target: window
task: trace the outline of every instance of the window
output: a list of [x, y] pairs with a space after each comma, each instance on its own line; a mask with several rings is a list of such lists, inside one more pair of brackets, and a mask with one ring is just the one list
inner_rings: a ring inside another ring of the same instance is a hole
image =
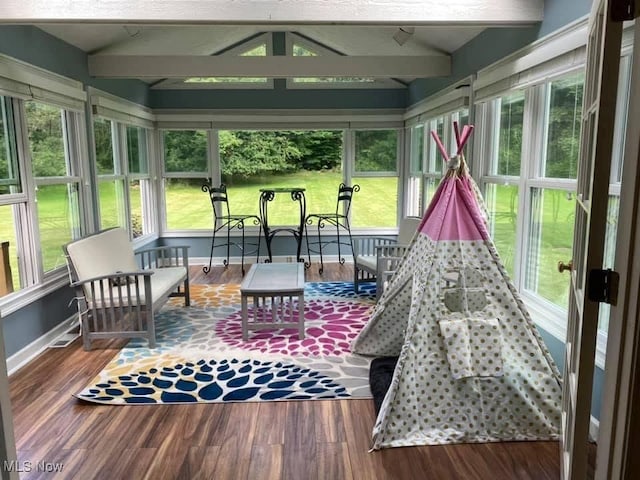
[[[184, 80], [184, 83], [212, 84], [223, 83], [249, 83], [253, 84], [258, 83], [267, 83], [268, 79], [265, 77], [258, 78], [248, 77], [192, 77]], [[262, 43], [239, 54], [241, 56], [267, 56], [267, 43]]]
[[[238, 213], [258, 215], [260, 188], [293, 187], [305, 188], [307, 212], [335, 212], [338, 187], [344, 180], [342, 166], [343, 132], [339, 130], [272, 131], [222, 130], [219, 134], [220, 161], [222, 182], [227, 185], [229, 198], [232, 209]], [[299, 221], [299, 211], [292, 207], [291, 199], [281, 195], [277, 195], [269, 207], [269, 223], [275, 225], [296, 225]], [[246, 159], [254, 159], [250, 163]]]
[[[300, 77], [286, 78], [287, 89], [304, 88], [392, 88], [404, 88], [408, 85], [399, 80], [388, 78], [381, 78], [350, 76], [326, 76], [322, 77]], [[300, 57], [331, 56], [341, 56], [345, 54], [316, 42], [309, 38], [291, 32], [287, 32], [286, 37], [286, 54], [290, 56]]]
[[[556, 268], [558, 261], [571, 258], [573, 245], [573, 233], [575, 202], [575, 182], [577, 173], [578, 153], [584, 77], [582, 73], [577, 73], [547, 83], [539, 88], [544, 101], [544, 130], [541, 161], [537, 167], [541, 180], [529, 183], [530, 207], [524, 283], [524, 289], [565, 310], [568, 306], [569, 290], [570, 286], [566, 276], [559, 273]], [[569, 180], [564, 188], [560, 188], [563, 180]]]
[[201, 187], [211, 176], [208, 158], [208, 134], [206, 130], [167, 130], [162, 132], [164, 169], [164, 195], [166, 218], [166, 227], [170, 230], [203, 229], [212, 227], [211, 205], [207, 196], [202, 192]]
[[80, 236], [80, 225], [79, 192], [80, 178], [73, 160], [70, 156], [67, 133], [69, 125], [66, 110], [33, 101], [28, 101], [25, 105], [28, 138], [31, 156], [32, 171], [36, 187], [37, 224], [39, 233], [40, 251], [43, 271], [47, 272], [66, 265], [62, 245]]
[[16, 144], [15, 130], [13, 126], [13, 110], [10, 101], [4, 97], [0, 97], [0, 106], [1, 110], [0, 125], [0, 163], [0, 195], [14, 194], [21, 193], [22, 189], [17, 155]]
[[515, 277], [517, 245], [519, 241], [517, 216], [520, 192], [519, 181], [522, 159], [522, 143], [525, 95], [522, 90], [498, 98], [492, 101], [488, 109], [491, 120], [489, 124], [498, 127], [488, 134], [490, 148], [486, 170], [484, 196], [489, 217], [488, 226], [501, 260], [510, 276]]
[[[273, 78], [263, 77], [211, 76], [213, 77], [206, 77], [170, 78], [161, 80], [152, 86], [153, 89], [209, 89], [213, 88], [218, 89], [234, 88], [247, 89], [258, 89], [273, 88]], [[210, 53], [214, 56], [225, 56], [262, 57], [272, 55], [273, 51], [272, 46], [272, 32], [257, 35], [232, 47]]]
[[127, 229], [127, 223], [125, 201], [125, 188], [124, 177], [118, 153], [117, 132], [117, 123], [104, 118], [96, 117], [93, 122], [94, 132], [98, 189], [98, 198], [100, 214], [100, 229], [119, 226]]
[[126, 129], [126, 139], [128, 170], [127, 175], [129, 205], [130, 209], [129, 224], [133, 239], [150, 232], [154, 229], [147, 207], [151, 199], [151, 191], [148, 158], [148, 139], [149, 133], [146, 128], [128, 125]]
[[153, 224], [151, 217], [151, 197], [148, 140], [150, 133], [146, 128], [124, 124], [105, 118], [95, 117], [93, 122], [95, 143], [98, 197], [100, 212], [100, 225], [101, 229], [118, 226], [127, 229], [134, 238], [152, 232]]
[[406, 197], [406, 209], [405, 214], [408, 216], [421, 216], [424, 210], [423, 201], [423, 182], [424, 160], [424, 124], [413, 125], [410, 130], [409, 173], [408, 183]]
[[13, 106], [10, 98], [0, 97], [0, 106], [2, 113], [0, 120], [0, 255], [0, 265], [7, 278], [0, 276], [0, 297], [21, 289], [24, 283], [21, 273], [24, 269], [19, 266], [18, 241], [20, 237], [20, 219], [25, 218], [26, 196], [22, 194], [22, 189], [18, 156], [16, 148], [16, 135], [14, 125]]
[[353, 183], [359, 184], [361, 188], [360, 192], [354, 196], [352, 206], [352, 227], [396, 227], [398, 223], [397, 219], [398, 211], [398, 175], [397, 171], [399, 138], [398, 130], [392, 130], [359, 130], [353, 131], [354, 156], [353, 177]]
[[524, 110], [524, 92], [518, 92], [496, 99], [494, 107], [496, 112], [499, 116], [498, 121], [499, 128], [495, 132], [494, 142], [495, 142], [494, 152], [488, 173], [492, 175], [518, 177], [520, 173], [522, 150], [523, 120]]
[[0, 307], [4, 316], [40, 297], [68, 280], [62, 245], [79, 237], [84, 217], [84, 165], [81, 160], [86, 158], [80, 146], [86, 144], [84, 112], [86, 93], [80, 83], [5, 57], [3, 61], [3, 93], [0, 97], [0, 229], [1, 261], [3, 273], [0, 278]]
[[[293, 83], [372, 83], [376, 80], [372, 78], [356, 77], [293, 77]], [[294, 41], [293, 46], [293, 56], [316, 56], [319, 54], [310, 47]]]

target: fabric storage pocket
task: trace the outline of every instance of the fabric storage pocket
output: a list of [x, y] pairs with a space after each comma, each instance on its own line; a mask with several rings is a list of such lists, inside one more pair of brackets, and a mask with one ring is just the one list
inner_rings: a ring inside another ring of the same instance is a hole
[[439, 320], [439, 327], [443, 337], [445, 350], [451, 373], [454, 379], [459, 379], [469, 377], [503, 376], [502, 347], [502, 338], [499, 320], [495, 318], [483, 318], [479, 317], [463, 318], [458, 317]]

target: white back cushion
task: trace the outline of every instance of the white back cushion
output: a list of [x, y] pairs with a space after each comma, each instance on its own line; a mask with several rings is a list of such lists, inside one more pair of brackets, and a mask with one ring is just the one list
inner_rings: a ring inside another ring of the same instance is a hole
[[136, 262], [132, 246], [129, 240], [128, 234], [123, 228], [114, 228], [79, 240], [68, 245], [67, 251], [78, 276], [78, 280], [85, 280], [90, 278], [114, 273], [118, 271], [127, 272], [136, 271], [140, 269]]
[[408, 245], [413, 238], [419, 226], [422, 219], [419, 217], [408, 217], [400, 220], [398, 238], [397, 243], [401, 245]]

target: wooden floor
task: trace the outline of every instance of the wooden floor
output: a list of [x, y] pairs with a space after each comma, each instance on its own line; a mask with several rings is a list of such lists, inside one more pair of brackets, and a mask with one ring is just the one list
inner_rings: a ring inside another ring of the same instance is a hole
[[[19, 461], [25, 471], [20, 478], [135, 479], [285, 479], [296, 480], [319, 479], [337, 480], [346, 479], [475, 479], [559, 479], [559, 447], [557, 442], [525, 442], [394, 448], [369, 453], [371, 430], [375, 420], [372, 400], [313, 401], [149, 406], [103, 406], [80, 402], [71, 395], [81, 390], [109, 361], [124, 342], [114, 341], [86, 353], [77, 339], [70, 347], [50, 349], [9, 378]], [[226, 270], [217, 267], [207, 276], [193, 266], [193, 283], [239, 283], [242, 275], [235, 265]], [[307, 272], [307, 281], [351, 280], [352, 266], [326, 265], [321, 278], [315, 264]], [[36, 462], [43, 462], [63, 470], [57, 474], [37, 471]]]

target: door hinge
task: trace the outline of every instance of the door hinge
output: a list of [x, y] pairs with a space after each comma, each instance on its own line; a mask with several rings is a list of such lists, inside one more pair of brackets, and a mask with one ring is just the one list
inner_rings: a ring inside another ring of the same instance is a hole
[[632, 20], [640, 15], [640, 3], [635, 0], [612, 0], [610, 7], [611, 21], [618, 22]]
[[617, 302], [619, 278], [619, 274], [611, 269], [593, 269], [589, 272], [588, 281], [588, 297], [591, 301], [608, 303], [615, 306]]

